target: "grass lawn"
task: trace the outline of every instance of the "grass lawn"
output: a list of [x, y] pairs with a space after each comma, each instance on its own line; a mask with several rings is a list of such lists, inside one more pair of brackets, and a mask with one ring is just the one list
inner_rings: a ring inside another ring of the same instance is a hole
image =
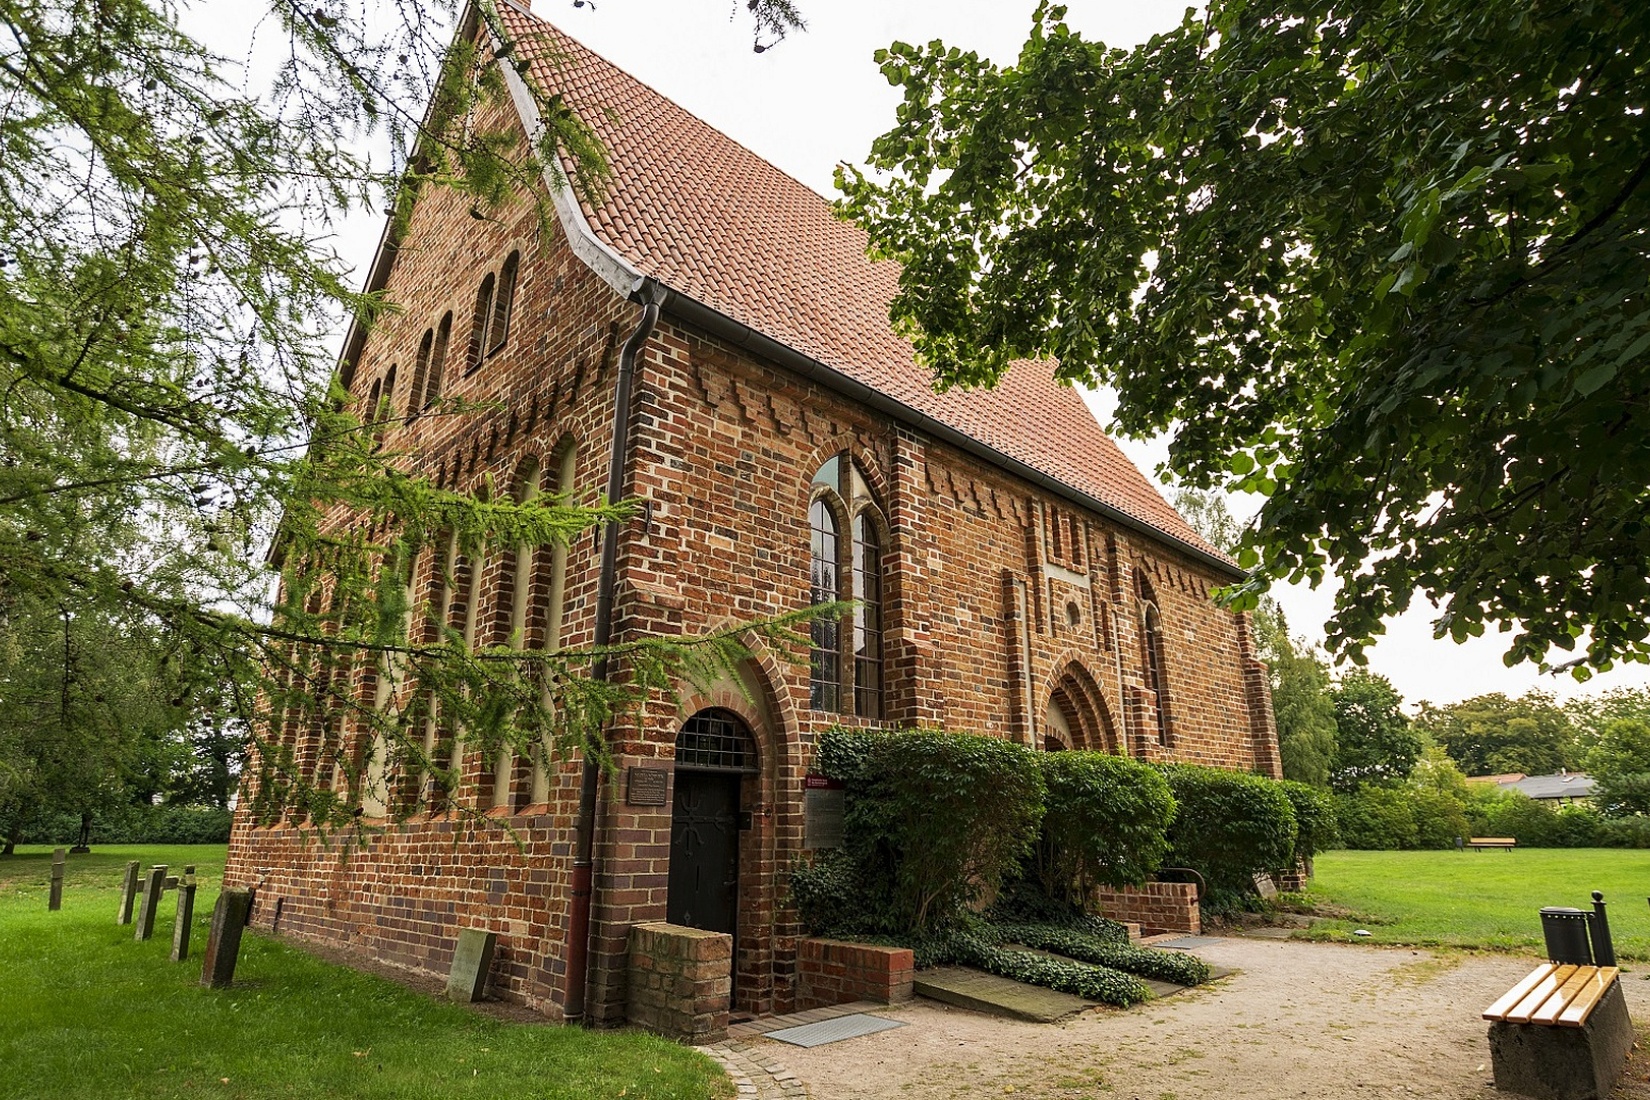
[[[0, 861], [0, 1093], [15, 1098], [292, 1098], [339, 1097], [406, 1100], [568, 1100], [599, 1097], [632, 1100], [688, 1100], [729, 1097], [733, 1091], [719, 1067], [698, 1052], [642, 1034], [506, 1023], [411, 992], [389, 981], [322, 962], [278, 941], [250, 934], [243, 940], [234, 989], [216, 992], [200, 987], [201, 957], [226, 851], [220, 846], [107, 846], [69, 859], [63, 911], [47, 912], [50, 848], [28, 847]], [[132, 927], [116, 925], [120, 877], [128, 859], [167, 863], [174, 872], [193, 862], [200, 880], [190, 961], [175, 965], [168, 960], [175, 909], [173, 894], [161, 903], [153, 941], [135, 943]]]
[[1305, 900], [1350, 910], [1352, 918], [1318, 920], [1305, 935], [1321, 939], [1350, 939], [1353, 929], [1368, 929], [1370, 942], [1411, 945], [1449, 945], [1542, 954], [1544, 949], [1538, 910], [1544, 906], [1569, 906], [1591, 910], [1591, 890], [1603, 891], [1618, 957], [1650, 960], [1650, 851], [1602, 849], [1518, 849], [1480, 852], [1431, 851], [1419, 852], [1332, 851], [1318, 856]]

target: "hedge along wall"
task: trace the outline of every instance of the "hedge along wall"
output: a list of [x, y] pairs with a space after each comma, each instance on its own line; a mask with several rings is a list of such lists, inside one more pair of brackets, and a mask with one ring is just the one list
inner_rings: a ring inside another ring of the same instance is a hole
[[1292, 803], [1277, 781], [1254, 775], [1189, 765], [1165, 765], [1161, 766], [1178, 808], [1168, 836], [1170, 847], [1164, 866], [1188, 867], [1201, 874], [1208, 888], [1203, 900], [1205, 911], [1234, 907], [1253, 891], [1253, 876], [1293, 865], [1297, 825]]
[[1036, 756], [1025, 748], [996, 738], [919, 729], [890, 732], [834, 729], [822, 736], [816, 766], [825, 775], [845, 782], [844, 846], [822, 856], [813, 867], [793, 871], [792, 892], [805, 920], [815, 932], [901, 933], [925, 930], [952, 920], [982, 896], [990, 896], [1032, 847], [1043, 812], [1046, 789]]
[[1154, 767], [1131, 759], [1098, 752], [1077, 751], [1036, 754], [1047, 790], [1046, 807], [1035, 852], [1035, 877], [1047, 896], [1081, 906], [1096, 886], [1120, 887], [1143, 884], [1161, 863], [1168, 850], [1168, 830], [1177, 808], [1167, 782]]

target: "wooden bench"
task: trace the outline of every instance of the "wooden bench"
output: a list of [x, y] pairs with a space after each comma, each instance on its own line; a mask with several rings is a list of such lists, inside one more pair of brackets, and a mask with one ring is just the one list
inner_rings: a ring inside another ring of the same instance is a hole
[[1609, 1095], [1621, 1073], [1634, 1038], [1615, 967], [1545, 963], [1516, 984], [1481, 1014], [1490, 1022], [1489, 1038], [1496, 1088], [1548, 1100], [1594, 1100]]
[[1467, 847], [1477, 850], [1492, 849], [1499, 849], [1510, 850], [1516, 847], [1516, 838], [1496, 837], [1473, 837], [1468, 840]]

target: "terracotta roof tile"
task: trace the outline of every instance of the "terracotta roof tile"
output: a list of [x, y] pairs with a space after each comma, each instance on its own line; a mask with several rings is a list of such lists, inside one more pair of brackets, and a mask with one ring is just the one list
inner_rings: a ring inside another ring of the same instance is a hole
[[1075, 390], [1055, 381], [1047, 364], [1018, 363], [995, 390], [934, 392], [909, 343], [892, 332], [887, 309], [897, 289], [898, 265], [867, 259], [865, 232], [836, 218], [825, 198], [542, 20], [506, 4], [500, 14], [539, 86], [559, 93], [591, 125], [607, 149], [614, 173], [599, 204], [583, 203], [593, 232], [639, 271], [762, 333], [1194, 548], [1216, 554], [1108, 438]]

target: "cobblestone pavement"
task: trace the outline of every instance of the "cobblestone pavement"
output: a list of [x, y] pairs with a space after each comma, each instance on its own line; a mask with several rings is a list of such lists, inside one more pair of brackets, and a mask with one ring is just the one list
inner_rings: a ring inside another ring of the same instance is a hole
[[727, 1071], [735, 1083], [737, 1100], [807, 1100], [808, 1093], [801, 1081], [766, 1050], [759, 1050], [750, 1043], [735, 1041], [699, 1048], [718, 1061]]

